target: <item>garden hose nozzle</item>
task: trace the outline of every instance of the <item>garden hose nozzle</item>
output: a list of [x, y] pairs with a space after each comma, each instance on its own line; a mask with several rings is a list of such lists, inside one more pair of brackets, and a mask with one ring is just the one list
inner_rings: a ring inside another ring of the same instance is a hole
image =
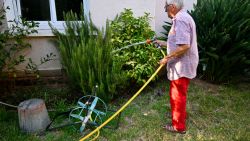
[[115, 53], [125, 49], [127, 49], [133, 46], [144, 44], [151, 44], [151, 43], [155, 44], [157, 48], [160, 48], [160, 45], [156, 43], [153, 42], [157, 39], [155, 37], [151, 39], [148, 39], [145, 41], [140, 42], [131, 44], [118, 49], [112, 51], [112, 53]]
[[153, 42], [157, 40], [155, 37], [151, 39], [147, 39], [146, 42], [148, 44], [154, 43], [153, 44], [157, 47], [155, 48], [161, 49], [161, 48], [160, 44], [156, 43]]
[[147, 39], [146, 42], [147, 44], [151, 44], [155, 39]]

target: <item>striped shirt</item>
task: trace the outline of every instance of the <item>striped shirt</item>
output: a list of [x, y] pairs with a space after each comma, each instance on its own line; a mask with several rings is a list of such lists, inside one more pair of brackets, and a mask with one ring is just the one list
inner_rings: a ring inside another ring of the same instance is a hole
[[185, 77], [191, 79], [195, 77], [196, 75], [197, 68], [199, 59], [198, 52], [197, 43], [196, 26], [194, 21], [192, 17], [183, 9], [182, 8], [175, 16], [172, 20], [172, 26], [168, 35], [167, 46], [167, 53], [169, 54], [174, 51], [178, 48], [178, 45], [185, 44], [185, 45], [189, 45], [190, 47], [186, 53], [180, 57], [174, 58], [168, 61], [167, 65], [168, 77], [169, 80], [176, 80], [182, 77]]

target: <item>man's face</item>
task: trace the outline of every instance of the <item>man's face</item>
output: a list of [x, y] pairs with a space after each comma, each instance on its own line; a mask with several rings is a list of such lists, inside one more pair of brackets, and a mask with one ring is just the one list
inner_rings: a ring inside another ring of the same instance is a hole
[[172, 4], [168, 4], [166, 1], [165, 5], [164, 10], [165, 8], [165, 12], [167, 12], [169, 18], [173, 18], [174, 16], [174, 12], [175, 6]]

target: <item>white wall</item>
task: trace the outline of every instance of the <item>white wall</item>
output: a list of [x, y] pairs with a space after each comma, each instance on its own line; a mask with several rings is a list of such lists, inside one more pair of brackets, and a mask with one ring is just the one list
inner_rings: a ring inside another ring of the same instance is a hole
[[[144, 12], [151, 13], [151, 15], [154, 19], [155, 12], [156, 0], [90, 0], [90, 11], [93, 22], [98, 26], [101, 27], [105, 25], [106, 19], [107, 19], [111, 20], [115, 18], [116, 15], [125, 10], [123, 8], [132, 9], [133, 12], [135, 16], [143, 16], [144, 14]], [[155, 23], [153, 19], [152, 18], [151, 24], [154, 30]]]
[[[33, 60], [36, 64], [40, 64], [41, 63], [40, 60], [42, 57], [46, 57], [47, 54], [52, 53], [57, 56], [53, 57], [53, 59], [55, 59], [38, 66], [38, 70], [39, 69], [41, 75], [46, 76], [54, 76], [61, 75], [61, 70], [62, 66], [60, 60], [60, 54], [56, 45], [55, 46], [54, 37], [39, 37], [35, 36], [37, 37], [30, 37], [25, 40], [30, 43], [32, 47], [33, 48], [29, 48], [22, 50], [22, 54], [26, 56], [26, 58], [32, 58], [32, 62]], [[25, 75], [25, 71], [26, 63], [23, 63], [18, 66], [17, 65], [18, 71], [18, 76], [23, 77], [21, 76]]]
[[[124, 10], [124, 8], [129, 8], [133, 11], [135, 16], [140, 16], [144, 15], [144, 12], [148, 12], [152, 18], [152, 20], [149, 25], [151, 25], [153, 30], [155, 30], [158, 36], [160, 36], [163, 29], [162, 27], [164, 23], [164, 21], [170, 20], [167, 16], [167, 14], [164, 9], [165, 4], [165, 0], [102, 0], [104, 1], [98, 0], [90, 0], [90, 11], [92, 19], [95, 24], [100, 27], [105, 27], [106, 18], [107, 19], [113, 20], [115, 16]], [[193, 8], [193, 3], [197, 3], [197, 0], [184, 0], [185, 4], [185, 9], [189, 10]]]

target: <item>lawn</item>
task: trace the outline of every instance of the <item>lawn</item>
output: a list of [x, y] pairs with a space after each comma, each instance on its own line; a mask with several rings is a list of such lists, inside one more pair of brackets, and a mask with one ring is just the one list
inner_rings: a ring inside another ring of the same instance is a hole
[[[122, 113], [120, 124], [117, 130], [105, 128], [101, 130], [98, 140], [103, 141], [162, 141], [199, 140], [232, 141], [236, 140], [245, 141], [250, 140], [250, 92], [250, 83], [245, 83], [234, 85], [213, 85], [197, 79], [191, 82], [189, 89], [187, 108], [188, 114], [187, 127], [188, 129], [186, 134], [182, 135], [167, 132], [161, 128], [163, 125], [172, 121], [165, 114], [170, 111], [168, 92], [168, 82], [161, 80], [147, 87]], [[27, 140], [38, 141], [42, 140], [49, 141], [57, 141], [79, 140], [83, 135], [78, 132], [75, 128], [71, 127], [62, 128], [56, 131], [51, 131], [41, 135], [33, 135], [22, 133], [19, 128], [17, 110], [0, 105], [0, 141]], [[50, 109], [62, 110], [75, 105], [77, 100], [67, 88], [57, 88], [35, 87], [35, 88], [20, 91], [1, 98], [13, 104], [20, 102], [22, 100], [34, 97], [39, 97], [45, 100], [47, 108]], [[113, 109], [117, 109], [123, 105], [129, 98], [129, 96], [125, 96], [116, 100], [109, 106]], [[158, 89], [165, 89], [162, 95], [158, 93]], [[52, 112], [48, 112], [51, 116], [55, 113]]]

